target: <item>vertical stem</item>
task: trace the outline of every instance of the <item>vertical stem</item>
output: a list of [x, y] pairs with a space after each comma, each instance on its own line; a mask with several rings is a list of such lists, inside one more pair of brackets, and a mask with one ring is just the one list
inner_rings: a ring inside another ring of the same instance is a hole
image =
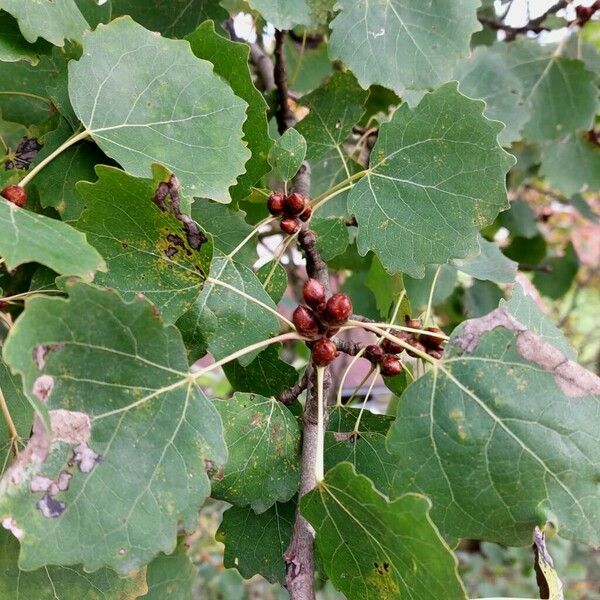
[[275, 49], [274, 54], [275, 58], [274, 77], [277, 90], [278, 100], [278, 105], [276, 113], [279, 134], [283, 134], [289, 128], [294, 126], [296, 120], [293, 113], [289, 107], [288, 101], [289, 95], [286, 69], [285, 50], [284, 46], [286, 35], [286, 31], [277, 30], [275, 36]]
[[317, 484], [324, 479], [324, 397], [323, 393], [324, 373], [324, 367], [317, 367], [316, 371], [317, 379], [317, 430], [315, 466], [315, 478]]
[[10, 436], [11, 445], [20, 438], [11, 415], [7, 404], [5, 398], [1, 389], [0, 390], [0, 408]]
[[441, 270], [441, 264], [437, 269], [433, 279], [428, 300], [427, 308], [423, 322], [423, 326], [427, 326], [430, 317], [432, 306], [434, 292], [437, 282], [437, 280]]

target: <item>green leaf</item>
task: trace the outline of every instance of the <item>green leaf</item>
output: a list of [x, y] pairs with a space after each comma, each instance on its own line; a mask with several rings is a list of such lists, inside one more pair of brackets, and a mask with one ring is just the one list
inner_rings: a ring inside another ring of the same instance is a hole
[[536, 40], [522, 39], [512, 44], [502, 44], [505, 60], [522, 82], [524, 99], [529, 110], [530, 118], [523, 128], [523, 134], [526, 138], [536, 140], [554, 140], [581, 129], [588, 129], [592, 125], [598, 104], [598, 95], [594, 74], [586, 69], [584, 64], [579, 60], [561, 57], [555, 45], [541, 45]]
[[115, 572], [105, 568], [89, 573], [80, 568], [51, 566], [28, 572], [21, 571], [17, 563], [19, 545], [15, 537], [0, 527], [0, 597], [4, 598], [46, 600], [82, 600], [105, 600], [113, 598], [137, 598], [147, 590], [145, 568], [125, 578], [119, 577]]
[[246, 172], [238, 178], [238, 184], [230, 190], [233, 199], [238, 200], [248, 196], [253, 185], [270, 170], [268, 162], [268, 155], [273, 143], [268, 133], [267, 104], [263, 96], [254, 86], [248, 64], [249, 48], [247, 44], [233, 42], [215, 33], [214, 23], [206, 22], [186, 38], [190, 43], [192, 51], [197, 57], [212, 62], [216, 74], [224, 78], [232, 88], [234, 93], [248, 103], [247, 118], [243, 125], [244, 138], [251, 153], [251, 157], [245, 165]]
[[113, 17], [128, 15], [149, 30], [159, 32], [166, 37], [181, 38], [193, 31], [206, 19], [211, 19], [218, 23], [224, 21], [228, 16], [227, 12], [214, 0], [170, 0], [166, 2], [162, 0], [149, 0], [142, 2], [138, 0], [110, 0], [112, 7], [112, 13]]
[[282, 30], [290, 29], [297, 25], [311, 25], [311, 19], [308, 6], [305, 0], [248, 0], [249, 5], [261, 13], [265, 20], [273, 24], [275, 28]]
[[[255, 228], [245, 221], [246, 213], [240, 210], [233, 210], [229, 206], [209, 201], [196, 199], [193, 205], [191, 214], [196, 222], [201, 223], [203, 230], [211, 234], [215, 248], [225, 254], [232, 252]], [[256, 241], [251, 238], [235, 255], [236, 261], [251, 267], [257, 259]]]
[[493, 221], [498, 212], [508, 207], [505, 185], [505, 174], [514, 162], [511, 156], [501, 149], [496, 140], [501, 125], [482, 116], [483, 103], [468, 99], [457, 92], [456, 83], [450, 83], [425, 96], [417, 108], [411, 111], [404, 103], [394, 114], [391, 121], [381, 126], [377, 143], [372, 151], [370, 170], [350, 191], [347, 205], [358, 221], [358, 248], [362, 256], [373, 249], [388, 272], [405, 272], [414, 277], [423, 277], [426, 265], [444, 263], [450, 259], [474, 256], [478, 251], [477, 230]]
[[300, 459], [300, 431], [296, 419], [286, 406], [274, 399], [254, 394], [236, 393], [230, 400], [215, 401], [215, 406], [221, 416], [229, 456], [226, 464], [211, 473], [212, 487], [211, 496], [238, 506], [250, 506], [256, 513], [264, 512], [276, 502], [286, 502], [296, 494], [298, 488]]
[[349, 244], [349, 236], [348, 229], [343, 219], [337, 218], [320, 218], [317, 216], [311, 220], [311, 228], [317, 235], [317, 247], [324, 261], [329, 261], [345, 252]]
[[27, 41], [33, 43], [40, 37], [57, 46], [63, 46], [67, 38], [81, 43], [84, 32], [89, 28], [88, 24], [79, 10], [75, 0], [40, 0], [33, 2], [23, 2], [19, 0], [0, 0], [0, 7], [17, 19], [21, 32]]
[[542, 162], [540, 170], [540, 176], [544, 177], [550, 186], [562, 192], [568, 196], [578, 192], [588, 191], [592, 192], [600, 190], [600, 147], [588, 140], [586, 134], [578, 133], [555, 143], [546, 145], [542, 150]]
[[475, 15], [479, 2], [475, 0], [436, 0], [425, 6], [416, 7], [401, 0], [390, 0], [384, 3], [361, 0], [340, 0], [336, 5], [341, 11], [331, 23], [330, 57], [341, 59], [353, 72], [362, 86], [366, 88], [373, 84], [379, 84], [400, 93], [405, 89], [423, 90], [438, 86], [447, 81], [459, 59], [468, 55], [471, 34], [481, 28]]
[[428, 495], [433, 501], [432, 517], [446, 535], [493, 541], [508, 545], [530, 544], [532, 528], [552, 522], [562, 537], [596, 545], [600, 542], [600, 499], [597, 494], [599, 447], [600, 379], [572, 361], [512, 317], [506, 308], [502, 307], [482, 318], [465, 322], [453, 333], [442, 364], [434, 368], [408, 388], [401, 401], [397, 419], [388, 436], [388, 450], [400, 457], [395, 482], [396, 492], [417, 491]]
[[456, 268], [450, 265], [440, 265], [436, 266], [430, 265], [426, 267], [425, 276], [421, 279], [415, 279], [409, 276], [404, 276], [404, 283], [412, 309], [420, 310], [428, 306], [430, 295], [432, 299], [432, 306], [436, 306], [444, 302], [452, 293], [457, 284], [457, 277]]
[[563, 333], [556, 326], [544, 313], [537, 304], [532, 296], [526, 294], [520, 284], [515, 284], [510, 300], [501, 302], [500, 305], [505, 307], [509, 311], [512, 316], [545, 341], [555, 347], [568, 358], [572, 360], [576, 360], [576, 354]]
[[377, 256], [373, 256], [372, 262], [366, 277], [365, 282], [375, 297], [377, 308], [382, 318], [386, 319], [395, 300], [398, 298], [404, 287], [402, 275], [398, 274], [390, 275], [384, 268]]
[[106, 157], [95, 144], [85, 141], [74, 146], [59, 155], [38, 173], [32, 183], [37, 188], [42, 206], [55, 208], [64, 221], [76, 221], [80, 216], [85, 206], [83, 198], [75, 184], [80, 181], [95, 181], [97, 178], [94, 166], [106, 161]]
[[211, 491], [204, 463], [223, 464], [227, 456], [219, 415], [200, 389], [188, 378], [188, 365], [180, 335], [173, 326], [165, 327], [147, 300], [138, 298], [126, 305], [114, 291], [105, 291], [83, 284], [67, 284], [68, 300], [38, 296], [31, 298], [4, 346], [4, 359], [23, 379], [25, 392], [33, 403], [44, 400], [52, 430], [51, 436], [37, 419], [28, 447], [0, 482], [0, 516], [22, 531], [19, 566], [27, 571], [49, 564], [69, 565], [82, 563], [87, 572], [107, 565], [123, 575], [147, 563], [161, 551], [170, 552], [175, 548], [178, 523], [188, 530], [196, 526], [197, 510]]
[[106, 25], [99, 25], [95, 32], [87, 33], [84, 38], [84, 52], [82, 58], [69, 64], [69, 95], [75, 112], [102, 150], [135, 176], [148, 176], [152, 163], [162, 163], [178, 176], [186, 193], [227, 203], [230, 199], [228, 188], [235, 183], [250, 155], [242, 140], [242, 130], [247, 104], [235, 96], [229, 86], [213, 72], [213, 65], [194, 56], [187, 42], [165, 39], [150, 32], [126, 17], [122, 17]]
[[269, 162], [272, 166], [276, 176], [285, 181], [292, 179], [296, 174], [300, 166], [306, 155], [307, 147], [306, 140], [294, 127], [286, 130], [280, 138], [276, 140], [269, 154]]
[[119, 290], [125, 300], [131, 300], [138, 294], [143, 294], [156, 305], [166, 322], [171, 323], [192, 307], [202, 289], [210, 268], [212, 245], [203, 234], [198, 241], [194, 239], [176, 206], [166, 203], [159, 207], [154, 197], [161, 182], [169, 181], [170, 173], [156, 166], [153, 179], [138, 179], [112, 167], [97, 166], [97, 183], [80, 183], [77, 188], [87, 207], [75, 226], [85, 232], [89, 240], [105, 257], [109, 270], [97, 276], [96, 283]]
[[545, 261], [544, 265], [550, 269], [549, 272], [539, 271], [534, 272], [533, 283], [541, 294], [555, 300], [559, 299], [568, 292], [571, 287], [579, 269], [579, 259], [571, 242], [566, 247], [562, 256], [555, 256]]
[[102, 256], [86, 240], [84, 235], [67, 224], [35, 213], [3, 200], [0, 203], [0, 256], [4, 258], [9, 269], [13, 269], [21, 264], [29, 262], [38, 262], [61, 274], [78, 276], [91, 281], [95, 271], [107, 269]]
[[464, 307], [466, 316], [469, 318], [481, 317], [491, 312], [498, 307], [500, 302], [503, 297], [503, 293], [499, 286], [491, 281], [475, 280], [472, 284], [464, 290]]
[[332, 74], [333, 65], [328, 56], [328, 49], [326, 43], [322, 43], [313, 48], [308, 44], [302, 45], [288, 36], [286, 40], [284, 48], [290, 87], [295, 91], [304, 94], [306, 94], [319, 87], [324, 80]]
[[333, 150], [340, 154], [343, 154], [343, 145], [355, 124], [358, 123], [364, 111], [364, 106], [368, 93], [359, 86], [354, 76], [349, 72], [337, 72], [324, 85], [301, 99], [301, 104], [309, 108], [310, 112], [295, 128], [303, 135], [307, 143], [306, 160], [313, 160], [319, 158]]
[[16, 20], [6, 12], [0, 11], [0, 61], [11, 62], [23, 60], [27, 60], [31, 65], [36, 65], [39, 61], [39, 55], [47, 53], [48, 45], [44, 42], [40, 41], [35, 44], [26, 43], [21, 34]]
[[279, 261], [274, 262], [275, 259], [263, 265], [257, 270], [256, 275], [275, 304], [280, 302], [287, 288], [288, 282], [288, 276], [286, 271]]
[[[360, 410], [343, 406], [340, 407], [336, 406], [329, 411], [328, 431], [342, 433], [352, 431], [354, 429]], [[381, 433], [386, 434], [394, 420], [391, 416], [378, 414], [365, 410], [361, 417], [359, 430], [363, 432]]]
[[265, 396], [276, 396], [286, 389], [291, 387], [298, 381], [298, 374], [295, 368], [279, 358], [279, 348], [274, 345], [263, 350], [247, 367], [242, 366], [237, 360], [224, 365], [223, 369], [227, 378], [235, 390], [241, 392], [252, 392]]
[[485, 116], [493, 120], [498, 120], [505, 124], [505, 128], [498, 134], [499, 144], [507, 146], [521, 138], [521, 129], [530, 117], [530, 112], [524, 98], [523, 85], [520, 79], [511, 69], [504, 54], [506, 42], [500, 42], [497, 46], [477, 48], [469, 58], [459, 63], [454, 74], [459, 83], [459, 90], [468, 97], [480, 99], [486, 101]]
[[[21, 382], [19, 377], [11, 373], [4, 361], [0, 357], [0, 393], [3, 397], [11, 417], [21, 441], [26, 440], [29, 436], [31, 428], [33, 412], [30, 404], [23, 392]], [[0, 474], [4, 472], [6, 467], [14, 456], [14, 451], [13, 440], [10, 439], [10, 433], [3, 417], [0, 421]]]
[[373, 484], [367, 477], [357, 474], [350, 463], [341, 463], [328, 472], [323, 482], [301, 499], [301, 512], [316, 530], [316, 547], [326, 574], [338, 590], [345, 594], [348, 600], [379, 600], [383, 598], [411, 598], [415, 600], [429, 600], [433, 598], [444, 598], [450, 600], [466, 599], [466, 595], [457, 573], [457, 561], [428, 516], [432, 505], [426, 497], [409, 493], [391, 502], [373, 488]]
[[282, 555], [290, 543], [296, 512], [296, 503], [291, 501], [284, 504], [277, 503], [264, 512], [257, 514], [250, 508], [232, 507], [224, 512], [222, 522], [217, 532], [217, 540], [225, 544], [224, 565], [229, 568], [236, 568], [244, 578], [248, 579], [258, 573], [270, 582], [283, 584], [285, 580], [285, 564]]
[[177, 600], [192, 600], [192, 587], [198, 573], [185, 551], [185, 544], [180, 540], [175, 551], [170, 555], [161, 554], [147, 565], [147, 580], [148, 592], [140, 598], [144, 600], [163, 600], [167, 598], [173, 598]]
[[536, 215], [527, 202], [523, 200], [513, 200], [510, 204], [510, 210], [500, 213], [498, 221], [501, 225], [509, 230], [514, 235], [530, 239], [538, 235], [539, 231], [537, 225]]
[[481, 251], [478, 256], [464, 260], [454, 260], [453, 263], [456, 268], [461, 271], [468, 274], [477, 279], [491, 281], [497, 283], [512, 283], [516, 276], [518, 267], [517, 263], [504, 256], [496, 243], [490, 242], [479, 236], [478, 240]]
[[[217, 284], [209, 280], [205, 285], [199, 299], [194, 305], [188, 318], [188, 336], [204, 338], [208, 341], [208, 349], [216, 360], [252, 344], [262, 341], [279, 333], [279, 321], [275, 315], [258, 304], [244, 297], [230, 289]], [[225, 283], [274, 309], [275, 305], [254, 273], [247, 267], [215, 252], [209, 277]], [[256, 356], [255, 352], [238, 359], [243, 366], [248, 366]]]

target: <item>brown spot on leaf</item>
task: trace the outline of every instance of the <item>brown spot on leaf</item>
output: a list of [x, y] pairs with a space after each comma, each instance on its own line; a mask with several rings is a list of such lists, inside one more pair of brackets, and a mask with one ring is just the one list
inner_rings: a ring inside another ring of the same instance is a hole
[[102, 456], [94, 451], [85, 443], [81, 443], [76, 447], [74, 449], [73, 457], [71, 462], [78, 466], [79, 470], [84, 473], [88, 473], [92, 471], [97, 464], [102, 461]]
[[461, 335], [453, 339], [452, 343], [459, 346], [464, 352], [469, 353], [474, 351], [483, 335], [498, 327], [502, 327], [516, 332], [516, 348], [518, 352], [525, 360], [535, 363], [547, 371], [553, 372], [556, 383], [565, 394], [570, 397], [580, 397], [600, 394], [600, 378], [565, 356], [556, 348], [528, 329], [511, 315], [506, 308], [502, 307], [493, 311], [484, 317], [466, 321]]
[[38, 508], [44, 517], [49, 518], [56, 518], [60, 516], [64, 511], [66, 506], [64, 502], [56, 500], [49, 494], [45, 494], [36, 504], [36, 508]]
[[54, 378], [49, 375], [42, 375], [36, 379], [33, 385], [32, 391], [33, 395], [37, 398], [42, 402], [45, 403], [52, 392], [54, 385]]
[[51, 344], [39, 345], [34, 348], [32, 352], [34, 361], [38, 370], [43, 370], [46, 365], [46, 356], [52, 351], [56, 351], [61, 350], [65, 347], [63, 343], [57, 343], [55, 344]]

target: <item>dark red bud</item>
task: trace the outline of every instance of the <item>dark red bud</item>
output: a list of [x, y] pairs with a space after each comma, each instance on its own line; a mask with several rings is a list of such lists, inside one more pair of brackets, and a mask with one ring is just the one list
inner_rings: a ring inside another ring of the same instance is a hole
[[300, 230], [300, 222], [295, 218], [285, 218], [281, 220], [280, 227], [283, 232], [289, 235], [292, 235], [296, 233]]
[[299, 217], [301, 221], [305, 222], [309, 220], [311, 218], [313, 210], [311, 206], [309, 205]]
[[274, 216], [278, 216], [282, 214], [284, 209], [284, 198], [281, 194], [274, 192], [269, 196], [268, 203], [268, 209], [270, 213]]
[[338, 293], [330, 297], [327, 301], [324, 313], [324, 318], [329, 324], [336, 325], [344, 324], [352, 314], [353, 307], [350, 299], [346, 294]]
[[[416, 340], [415, 341], [411, 341], [411, 345], [414, 349], [418, 350], [423, 353], [425, 353], [426, 349], [424, 345], [420, 342]], [[409, 349], [407, 349], [407, 353], [411, 356], [418, 359], [419, 355], [418, 354]]]
[[315, 365], [321, 367], [329, 365], [337, 356], [337, 349], [335, 344], [329, 339], [325, 338], [321, 338], [313, 344], [312, 351], [312, 360]]
[[395, 356], [391, 354], [385, 354], [382, 358], [380, 364], [382, 376], [391, 377], [398, 375], [402, 370], [402, 365], [399, 359]]
[[315, 309], [325, 301], [325, 296], [326, 294], [325, 289], [319, 281], [311, 278], [306, 281], [303, 288], [303, 296], [306, 304]]
[[[443, 339], [436, 336], [432, 336], [425, 334], [420, 334], [418, 340], [429, 350], [440, 350]], [[444, 334], [439, 328], [435, 327], [427, 327], [426, 331], [437, 334]]]
[[382, 347], [378, 345], [369, 345], [366, 346], [364, 355], [366, 359], [368, 359], [371, 363], [375, 364], [379, 364], [384, 357], [385, 353]]
[[17, 185], [11, 185], [6, 187], [1, 191], [0, 190], [0, 195], [10, 202], [20, 207], [24, 207], [27, 201], [27, 195], [24, 189]]
[[294, 311], [292, 320], [300, 335], [311, 338], [317, 336], [319, 328], [319, 323], [313, 312], [305, 306], [299, 305]]
[[414, 329], [419, 329], [422, 327], [422, 323], [420, 319], [413, 319], [407, 316], [405, 318], [405, 326]]
[[[389, 339], [385, 338], [382, 342], [382, 346], [385, 352], [392, 354], [397, 354], [401, 352], [404, 348], [403, 346]], [[402, 340], [407, 341], [411, 336], [404, 332], [396, 330], [392, 330], [390, 334]]]
[[284, 201], [284, 209], [285, 213], [291, 216], [297, 216], [304, 212], [307, 205], [307, 203], [303, 196], [295, 192], [287, 196]]

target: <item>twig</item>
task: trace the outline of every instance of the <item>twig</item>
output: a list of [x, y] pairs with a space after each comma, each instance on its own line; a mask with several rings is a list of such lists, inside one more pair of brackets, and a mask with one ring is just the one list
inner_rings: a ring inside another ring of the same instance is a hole
[[11, 415], [5, 398], [1, 389], [0, 390], [0, 407], [10, 438], [10, 442], [11, 448], [17, 448], [16, 443], [20, 438], [17, 430]]
[[296, 121], [295, 117], [289, 106], [289, 94], [286, 70], [286, 64], [284, 43], [286, 36], [286, 31], [277, 30], [275, 36], [275, 49], [274, 54], [275, 58], [274, 79], [277, 90], [278, 101], [276, 113], [276, 118], [279, 133], [283, 134], [286, 130], [295, 125]]
[[344, 353], [352, 356], [356, 356], [360, 352], [364, 345], [363, 343], [336, 339], [335, 343], [338, 350]]
[[302, 378], [293, 386], [282, 392], [277, 396], [277, 400], [281, 402], [286, 405], [291, 405], [308, 386], [308, 368]]

